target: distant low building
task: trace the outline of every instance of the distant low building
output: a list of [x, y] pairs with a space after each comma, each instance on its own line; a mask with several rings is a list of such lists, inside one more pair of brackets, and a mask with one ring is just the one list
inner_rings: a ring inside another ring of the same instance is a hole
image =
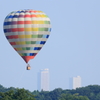
[[79, 76], [77, 76], [70, 79], [70, 81], [69, 86], [70, 84], [70, 89], [74, 89], [82, 87], [81, 86], [81, 77]]
[[45, 91], [49, 91], [49, 69], [41, 69], [39, 73], [38, 74], [38, 90], [41, 91], [41, 90]]

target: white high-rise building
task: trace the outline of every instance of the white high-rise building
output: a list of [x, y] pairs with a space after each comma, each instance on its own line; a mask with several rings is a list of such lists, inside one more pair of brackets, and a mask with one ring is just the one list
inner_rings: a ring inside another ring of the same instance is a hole
[[40, 70], [40, 72], [38, 74], [38, 90], [41, 91], [41, 90], [45, 91], [49, 91], [49, 69], [44, 69]]
[[69, 83], [70, 89], [74, 89], [82, 87], [81, 86], [81, 77], [79, 76], [77, 76], [70, 79], [70, 85]]

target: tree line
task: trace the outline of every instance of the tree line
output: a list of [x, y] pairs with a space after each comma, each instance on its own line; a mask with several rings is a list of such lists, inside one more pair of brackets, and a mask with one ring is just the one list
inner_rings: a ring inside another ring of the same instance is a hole
[[12, 87], [8, 88], [6, 88], [1, 85], [0, 86], [0, 100], [100, 100], [100, 86], [98, 85], [91, 85], [84, 87], [79, 88], [70, 90], [71, 89], [62, 90], [64, 89], [58, 88], [57, 88], [51, 91], [46, 91], [40, 90], [42, 91], [35, 90], [32, 92], [28, 91], [30, 90], [25, 90], [24, 88], [20, 89]]

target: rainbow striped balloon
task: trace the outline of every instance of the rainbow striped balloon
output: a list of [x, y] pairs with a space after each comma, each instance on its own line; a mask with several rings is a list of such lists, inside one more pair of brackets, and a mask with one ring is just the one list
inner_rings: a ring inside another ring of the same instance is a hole
[[34, 58], [41, 49], [46, 42], [50, 34], [51, 29], [50, 20], [46, 14], [44, 12], [40, 11], [33, 10], [27, 9], [29, 10], [20, 10], [11, 12], [5, 19], [4, 22], [4, 32], [7, 39], [12, 46], [24, 60], [27, 64], [29, 60]]

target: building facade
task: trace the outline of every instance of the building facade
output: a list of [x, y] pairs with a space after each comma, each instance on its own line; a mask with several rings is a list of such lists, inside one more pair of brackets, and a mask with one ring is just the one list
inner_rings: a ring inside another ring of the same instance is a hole
[[77, 77], [74, 77], [70, 79], [70, 84], [69, 82], [70, 89], [74, 89], [82, 87], [81, 86], [81, 77], [79, 76], [75, 76]]
[[40, 72], [38, 74], [38, 90], [41, 91], [41, 90], [45, 91], [49, 91], [49, 69], [44, 69], [40, 70]]

